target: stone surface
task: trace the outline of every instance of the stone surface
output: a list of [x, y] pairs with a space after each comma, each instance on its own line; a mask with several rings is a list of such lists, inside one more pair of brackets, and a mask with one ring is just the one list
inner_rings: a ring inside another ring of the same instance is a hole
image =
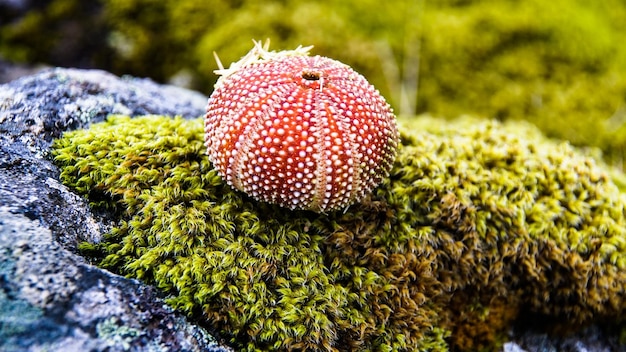
[[624, 345], [620, 343], [620, 338], [615, 332], [611, 333], [601, 329], [596, 324], [583, 329], [575, 334], [571, 334], [564, 336], [550, 335], [544, 332], [539, 331], [519, 330], [512, 334], [512, 341], [504, 344], [503, 349], [504, 352], [532, 352], [536, 351], [553, 352], [601, 352], [624, 351]]
[[96, 240], [102, 232], [103, 222], [94, 222], [86, 205], [57, 181], [57, 169], [49, 159], [48, 151], [51, 141], [67, 130], [86, 128], [89, 124], [102, 121], [110, 114], [142, 115], [149, 114], [180, 115], [186, 117], [197, 117], [204, 113], [207, 98], [198, 93], [176, 87], [159, 85], [147, 79], [119, 78], [111, 74], [97, 70], [51, 69], [32, 76], [23, 77], [0, 87], [0, 168], [4, 172], [0, 181], [0, 204], [11, 204], [30, 214], [52, 230], [53, 235], [65, 248], [74, 249], [77, 243], [86, 239]]
[[155, 290], [136, 281], [123, 278], [98, 269], [85, 263], [76, 255], [64, 249], [52, 239], [52, 232], [15, 208], [1, 206], [0, 211], [0, 289], [0, 351], [76, 351], [125, 350], [130, 349], [151, 351], [172, 350], [202, 350], [225, 351], [201, 328], [190, 323], [163, 303]]
[[58, 170], [51, 161], [48, 153], [51, 140], [67, 130], [86, 127], [92, 123], [102, 121], [108, 114], [121, 113], [134, 115], [164, 114], [194, 117], [202, 115], [207, 99], [200, 94], [135, 78], [119, 78], [105, 72], [68, 69], [51, 69], [0, 86], [0, 307], [0, 351], [108, 351], [129, 350], [152, 351], [226, 351], [231, 349], [220, 344], [207, 332], [167, 306], [157, 290], [140, 282], [117, 276], [92, 266], [75, 253], [77, 244], [83, 240], [97, 241], [108, 228], [110, 223], [105, 214], [93, 214], [86, 202], [58, 182]]

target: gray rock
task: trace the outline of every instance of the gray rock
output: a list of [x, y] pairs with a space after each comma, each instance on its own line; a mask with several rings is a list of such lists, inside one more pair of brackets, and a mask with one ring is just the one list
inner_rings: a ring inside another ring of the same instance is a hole
[[204, 329], [192, 324], [166, 306], [155, 290], [136, 281], [123, 278], [98, 269], [85, 263], [81, 258], [63, 248], [53, 240], [51, 231], [15, 209], [4, 206], [0, 208], [0, 289], [0, 351], [73, 351], [128, 350], [157, 351], [202, 350], [225, 351]]
[[92, 266], [75, 253], [77, 244], [85, 240], [98, 241], [111, 225], [105, 214], [94, 214], [84, 200], [58, 182], [58, 170], [50, 160], [49, 147], [52, 140], [67, 130], [86, 127], [112, 113], [136, 115], [149, 114], [163, 114], [196, 117], [203, 113], [207, 98], [201, 94], [136, 78], [119, 78], [105, 72], [68, 69], [53, 69], [13, 81], [0, 87], [0, 351], [229, 351], [228, 347], [221, 345], [206, 331], [166, 305], [157, 290], [140, 282], [115, 275]]
[[591, 325], [581, 330], [574, 334], [570, 334], [563, 336], [556, 334], [551, 335], [532, 329], [519, 330], [514, 333], [513, 341], [504, 344], [503, 348], [504, 352], [533, 352], [537, 351], [546, 352], [617, 352], [624, 351], [625, 347], [620, 342], [619, 334], [615, 333], [611, 334], [595, 325]]
[[60, 136], [63, 131], [87, 127], [91, 123], [103, 121], [108, 114], [142, 115], [151, 114], [178, 115], [186, 117], [196, 117], [203, 114], [206, 104], [206, 97], [196, 92], [172, 86], [159, 85], [150, 80], [127, 77], [120, 78], [104, 71], [92, 70], [64, 69], [57, 68], [45, 70], [38, 74], [21, 78], [3, 85], [0, 91], [0, 141], [3, 146], [16, 141], [35, 152], [47, 151], [50, 141]]
[[88, 127], [91, 123], [101, 122], [110, 114], [142, 115], [150, 114], [178, 115], [190, 118], [204, 114], [207, 98], [199, 93], [171, 86], [159, 85], [149, 80], [128, 77], [120, 78], [103, 71], [56, 68], [22, 78], [0, 86], [0, 168], [3, 172], [0, 182], [0, 205], [9, 204], [20, 207], [22, 211], [41, 221], [44, 226], [50, 228], [56, 240], [72, 251], [80, 241], [97, 240], [106, 228], [106, 218], [93, 221], [91, 212], [84, 202], [57, 182], [58, 169], [50, 162], [48, 153], [51, 141], [61, 136], [64, 131]]

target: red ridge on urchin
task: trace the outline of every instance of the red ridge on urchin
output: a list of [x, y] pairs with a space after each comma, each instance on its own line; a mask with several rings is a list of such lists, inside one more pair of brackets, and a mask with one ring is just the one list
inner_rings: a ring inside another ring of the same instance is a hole
[[323, 212], [344, 208], [364, 198], [388, 175], [395, 157], [399, 138], [395, 117], [390, 107], [376, 89], [362, 76], [341, 62], [321, 56], [307, 56], [308, 48], [274, 53], [256, 43], [253, 50], [229, 68], [215, 71], [222, 74], [209, 100], [205, 122], [205, 139], [210, 160], [228, 184], [258, 200], [277, 204], [290, 209], [304, 209]]

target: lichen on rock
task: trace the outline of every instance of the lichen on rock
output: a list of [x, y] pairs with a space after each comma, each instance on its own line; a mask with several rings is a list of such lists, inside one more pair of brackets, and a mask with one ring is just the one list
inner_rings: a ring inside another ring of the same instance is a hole
[[397, 159], [388, 179], [367, 199], [343, 212], [320, 214], [304, 211], [289, 211], [255, 201], [225, 185], [204, 154], [202, 121], [162, 116], [129, 117], [114, 116], [85, 130], [69, 132], [53, 144], [55, 159], [61, 170], [61, 181], [89, 198], [93, 206], [114, 210], [120, 222], [102, 243], [82, 245], [84, 252], [107, 269], [154, 284], [169, 295], [169, 304], [217, 328], [242, 350], [421, 350], [474, 349], [496, 345], [512, 324], [528, 312], [550, 317], [564, 324], [584, 324], [600, 318], [618, 318], [625, 309], [626, 221], [624, 210], [626, 200], [602, 163], [570, 146], [549, 141], [528, 125], [462, 119], [444, 126], [429, 117], [401, 121], [402, 141]]

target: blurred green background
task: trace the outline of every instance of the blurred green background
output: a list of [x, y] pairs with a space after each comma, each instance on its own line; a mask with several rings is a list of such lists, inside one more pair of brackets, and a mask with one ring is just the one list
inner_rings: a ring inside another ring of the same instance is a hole
[[567, 140], [576, 145], [599, 148], [609, 163], [623, 169], [626, 152], [626, 0], [528, 0], [524, 1], [506, 0], [407, 0], [395, 1], [353, 0], [313, 2], [306, 0], [261, 1], [255, 0], [215, 1], [183, 0], [100, 0], [0, 1], [0, 58], [10, 62], [104, 69], [120, 75], [129, 74], [184, 86], [209, 94], [215, 81], [213, 51], [217, 52], [224, 64], [240, 58], [252, 47], [252, 39], [271, 39], [273, 49], [289, 49], [301, 45], [314, 45], [312, 53], [332, 57], [350, 65], [378, 88], [399, 114], [410, 115], [428, 113], [441, 118], [452, 118], [466, 114], [502, 120], [524, 119], [538, 126], [550, 137]]

